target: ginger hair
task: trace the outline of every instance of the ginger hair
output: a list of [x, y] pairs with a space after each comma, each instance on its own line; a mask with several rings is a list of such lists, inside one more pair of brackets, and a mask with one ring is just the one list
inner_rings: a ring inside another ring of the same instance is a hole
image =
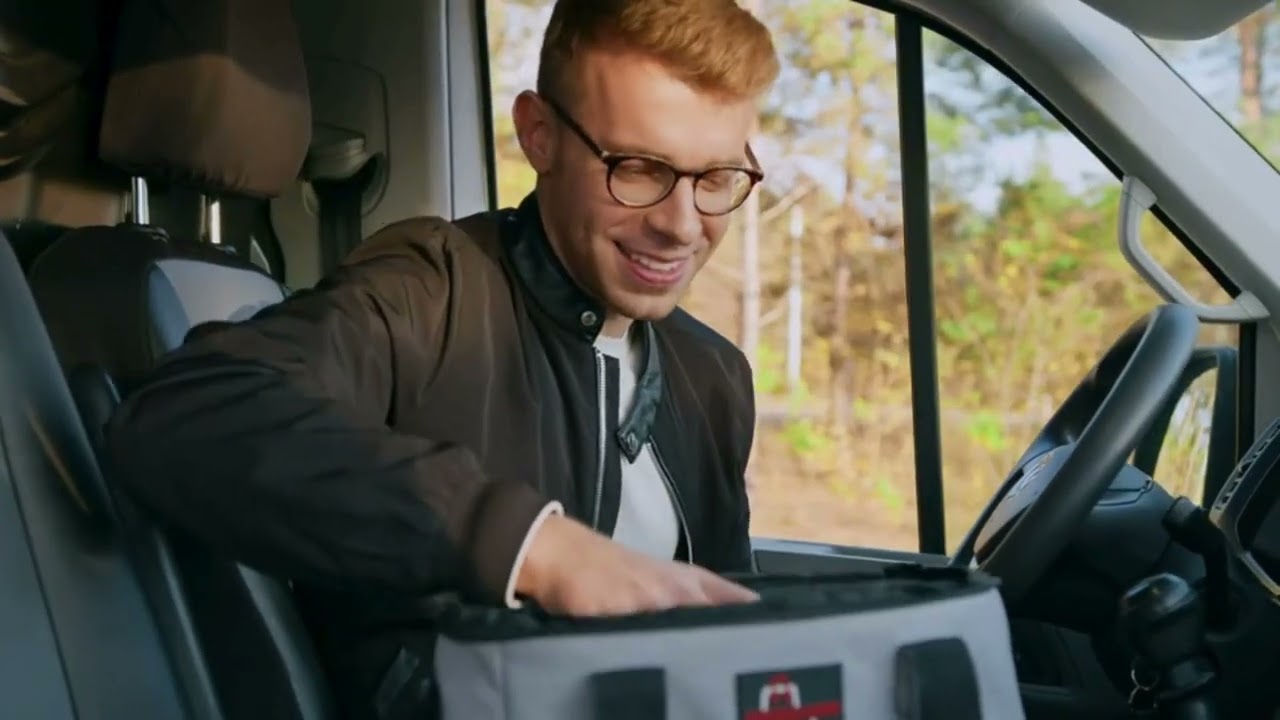
[[537, 82], [537, 92], [563, 102], [572, 102], [573, 64], [582, 51], [593, 46], [636, 52], [654, 58], [682, 81], [701, 91], [737, 99], [758, 97], [770, 87], [779, 74], [780, 66], [769, 30], [734, 0], [556, 0], [543, 40]]

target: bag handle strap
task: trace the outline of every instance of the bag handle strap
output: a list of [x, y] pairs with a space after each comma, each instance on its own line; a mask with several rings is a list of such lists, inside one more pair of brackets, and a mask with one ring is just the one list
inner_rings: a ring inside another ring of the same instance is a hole
[[932, 640], [900, 647], [895, 657], [895, 706], [898, 720], [982, 720], [981, 704], [975, 668], [967, 647], [962, 638], [953, 637]]

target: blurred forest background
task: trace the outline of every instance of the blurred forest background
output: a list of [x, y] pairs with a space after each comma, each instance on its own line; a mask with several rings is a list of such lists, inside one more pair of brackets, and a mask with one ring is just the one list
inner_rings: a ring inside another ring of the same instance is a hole
[[[734, 227], [685, 300], [685, 307], [743, 347], [754, 364], [760, 423], [750, 475], [754, 535], [916, 550], [915, 484], [900, 181], [900, 154], [893, 16], [846, 0], [745, 0], [772, 30], [785, 70], [762, 108], [755, 148], [769, 177], [735, 218]], [[1005, 75], [957, 45], [926, 30], [925, 50], [933, 245], [948, 548], [953, 548], [1037, 430], [1120, 332], [1161, 301], [1124, 261], [1117, 244], [1120, 183], [1087, 148]], [[1270, 7], [1216, 38], [1194, 43], [1150, 44], [1266, 156], [1280, 154], [1280, 111], [1275, 107], [1272, 66], [1280, 61], [1280, 23]], [[550, 6], [548, 0], [487, 0], [500, 204], [514, 205], [534, 182], [513, 136], [509, 107], [517, 91], [534, 86], [538, 49]], [[1173, 492], [1197, 493], [1203, 470], [1212, 377], [1205, 377], [1184, 397], [1157, 468], [1157, 479]], [[1193, 294], [1208, 302], [1224, 302], [1228, 296], [1188, 251], [1153, 217], [1145, 219], [1145, 244]], [[1236, 344], [1236, 329], [1208, 326], [1204, 344]]]

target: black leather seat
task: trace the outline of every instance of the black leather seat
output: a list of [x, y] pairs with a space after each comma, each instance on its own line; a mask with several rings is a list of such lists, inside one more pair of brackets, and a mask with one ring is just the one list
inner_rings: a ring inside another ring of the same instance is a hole
[[[117, 387], [127, 393], [164, 353], [178, 346], [189, 332], [204, 324], [238, 320], [285, 297], [283, 288], [260, 269], [213, 246], [169, 238], [153, 228], [122, 226], [82, 229], [68, 233], [40, 255], [29, 278], [70, 381], [87, 430], [101, 449], [101, 430], [118, 403]], [[225, 716], [312, 719], [332, 716], [328, 694], [312, 647], [284, 585], [249, 568], [212, 555], [175, 528], [155, 528], [146, 516], [120, 497], [117, 511], [135, 539], [140, 563], [160, 604], [183, 622], [173, 623], [176, 652], [202, 668]]]
[[49, 719], [214, 718], [199, 696], [199, 680], [188, 666], [171, 663], [167, 647], [113, 517], [113, 501], [102, 482], [101, 473], [18, 262], [7, 240], [0, 237], [0, 584], [0, 712], [4, 717]]
[[[126, 0], [119, 24], [118, 50], [103, 114], [100, 151], [105, 161], [141, 177], [188, 185], [209, 194], [271, 197], [287, 188], [299, 174], [309, 140], [310, 122], [306, 77], [288, 0], [220, 0], [197, 3], [160, 3]], [[169, 236], [153, 227], [127, 224], [71, 230], [42, 253], [30, 269], [29, 280], [61, 362], [71, 379], [89, 434], [98, 435], [116, 404], [115, 387], [126, 395], [163, 354], [178, 346], [191, 330], [207, 322], [235, 322], [284, 297], [284, 288], [257, 267], [215, 246]], [[122, 497], [117, 511], [134, 544], [138, 562], [158, 612], [175, 618], [166, 637], [172, 654], [205, 681], [222, 716], [315, 719], [335, 716], [325, 681], [286, 584], [208, 552], [177, 528], [158, 525]]]

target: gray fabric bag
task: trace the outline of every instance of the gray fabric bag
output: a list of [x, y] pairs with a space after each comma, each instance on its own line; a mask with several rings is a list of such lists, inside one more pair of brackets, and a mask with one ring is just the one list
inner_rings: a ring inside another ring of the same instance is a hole
[[1012, 657], [1008, 621], [994, 580], [960, 569], [933, 569], [895, 567], [876, 575], [738, 578], [761, 594], [761, 603], [725, 608], [692, 608], [621, 618], [573, 619], [548, 617], [534, 610], [513, 611], [457, 606], [441, 614], [434, 659], [435, 687], [441, 720], [694, 720], [702, 718], [752, 720], [974, 720], [981, 718], [1016, 720], [1024, 717]]

